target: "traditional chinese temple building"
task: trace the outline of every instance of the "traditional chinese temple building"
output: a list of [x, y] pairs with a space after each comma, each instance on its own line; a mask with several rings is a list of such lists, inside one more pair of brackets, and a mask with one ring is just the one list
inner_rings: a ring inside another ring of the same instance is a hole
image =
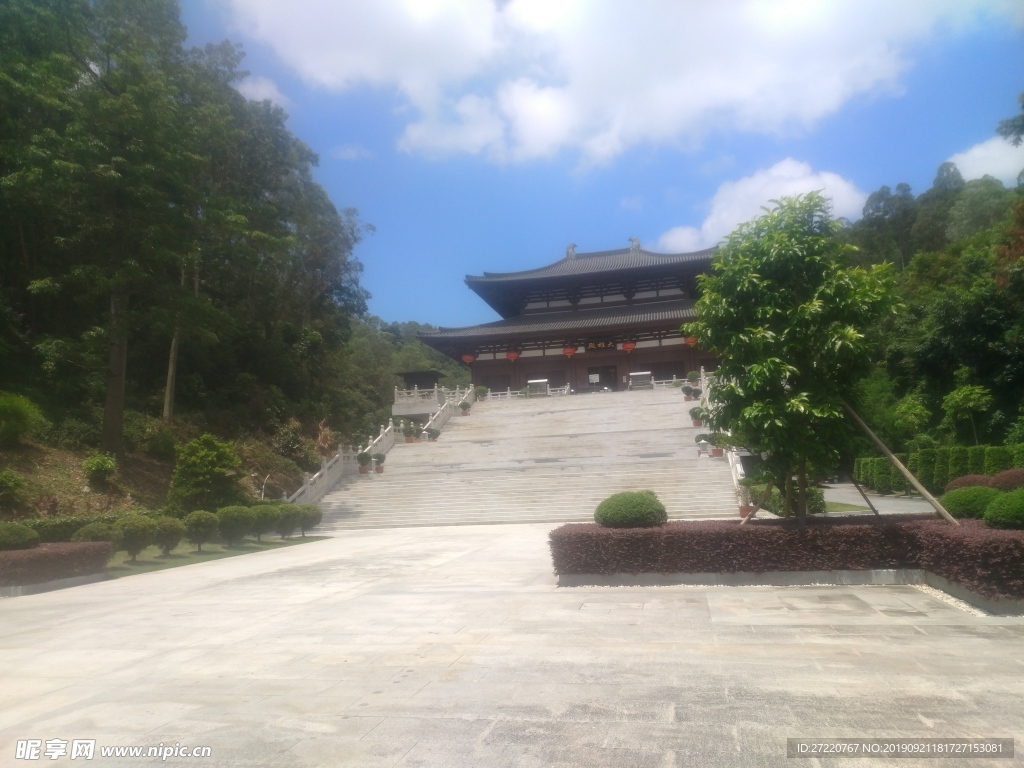
[[503, 318], [497, 321], [469, 327], [445, 328], [419, 336], [424, 343], [471, 366], [473, 382], [496, 391], [524, 389], [529, 381], [546, 380], [551, 388], [568, 386], [576, 392], [624, 389], [633, 373], [650, 372], [655, 380], [685, 377], [687, 372], [704, 366], [711, 370], [718, 366], [714, 357], [693, 345], [680, 332], [680, 324], [695, 319], [696, 275], [709, 270], [713, 249], [687, 253], [662, 254], [641, 249], [635, 237], [630, 248], [577, 254], [570, 245], [564, 258], [546, 266], [526, 271], [468, 276], [464, 282]]

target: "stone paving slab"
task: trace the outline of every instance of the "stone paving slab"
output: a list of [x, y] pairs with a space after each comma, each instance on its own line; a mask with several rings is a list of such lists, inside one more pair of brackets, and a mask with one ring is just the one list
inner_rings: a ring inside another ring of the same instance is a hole
[[[1013, 737], [1024, 750], [1024, 618], [971, 615], [912, 586], [557, 588], [547, 546], [548, 525], [362, 530], [306, 545], [0, 601], [0, 766], [34, 763], [13, 760], [18, 739], [95, 738], [100, 745], [208, 744], [212, 759], [167, 759], [167, 765], [254, 766], [735, 766], [850, 765], [844, 761], [786, 760], [786, 737]], [[97, 757], [86, 765], [148, 765], [161, 760]], [[942, 760], [940, 766], [1020, 764], [1018, 760]], [[858, 760], [854, 766], [884, 765], [880, 760]], [[925, 765], [924, 760], [900, 760], [900, 766]]]

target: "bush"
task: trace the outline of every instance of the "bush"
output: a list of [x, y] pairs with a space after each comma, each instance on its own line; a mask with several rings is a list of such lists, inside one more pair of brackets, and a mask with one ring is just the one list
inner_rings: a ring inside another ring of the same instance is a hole
[[185, 535], [188, 540], [197, 546], [197, 551], [201, 551], [201, 544], [207, 542], [216, 537], [219, 522], [217, 516], [209, 512], [198, 510], [192, 512], [184, 518]]
[[15, 523], [1, 522], [0, 527], [0, 551], [31, 549], [40, 544], [40, 536], [29, 527]]
[[51, 431], [50, 436], [51, 440], [60, 447], [70, 450], [83, 450], [89, 448], [93, 448], [99, 444], [101, 435], [99, 427], [95, 424], [69, 415], [60, 424]]
[[873, 473], [874, 485], [875, 490], [880, 494], [889, 494], [893, 492], [892, 477], [892, 465], [887, 458], [883, 457], [874, 459], [874, 469]]
[[82, 468], [91, 483], [94, 487], [105, 487], [113, 477], [117, 470], [116, 460], [112, 456], [102, 453], [94, 453], [85, 459], [82, 464]]
[[921, 449], [919, 452], [919, 459], [917, 479], [927, 489], [931, 489], [935, 487], [933, 482], [935, 459], [935, 449]]
[[229, 506], [217, 510], [218, 526], [221, 537], [229, 544], [235, 544], [251, 532], [254, 520], [253, 511], [247, 507], [239, 506]]
[[459, 407], [463, 412], [467, 412], [471, 409], [471, 404], [467, 401], [463, 401], [459, 403]]
[[283, 538], [288, 538], [301, 523], [301, 513], [298, 507], [287, 503], [279, 508], [280, 515], [274, 530]]
[[181, 520], [166, 516], [160, 516], [153, 519], [156, 528], [154, 543], [162, 549], [164, 556], [168, 555], [181, 541], [185, 537], [186, 529], [185, 525]]
[[963, 488], [980, 486], [989, 488], [991, 479], [984, 475], [978, 475], [972, 474], [955, 478], [947, 483], [945, 490], [947, 492], [958, 489]]
[[307, 531], [317, 526], [322, 522], [323, 516], [323, 510], [319, 505], [315, 504], [298, 505], [299, 516], [299, 525], [302, 537], [304, 537]]
[[53, 580], [100, 573], [104, 571], [113, 547], [109, 542], [83, 542], [79, 543], [43, 543], [31, 550], [0, 552], [0, 586], [7, 586], [35, 584]]
[[1004, 493], [994, 498], [986, 509], [984, 515], [984, 523], [991, 528], [1016, 529], [1024, 528], [1024, 488], [1007, 493]]
[[963, 446], [954, 446], [949, 449], [949, 460], [947, 486], [949, 480], [965, 476], [969, 474], [969, 452], [967, 447]]
[[154, 543], [156, 534], [156, 525], [152, 518], [138, 514], [129, 514], [120, 518], [114, 525], [117, 540], [116, 546], [130, 555], [131, 562], [135, 562], [139, 553]]
[[664, 506], [653, 492], [648, 490], [624, 492], [612, 495], [600, 503], [595, 512], [595, 521], [601, 526], [615, 528], [651, 527], [667, 523], [667, 513]]
[[82, 516], [59, 518], [45, 518], [24, 520], [20, 523], [31, 528], [39, 534], [41, 541], [45, 543], [70, 542], [77, 531], [86, 525], [97, 522], [112, 525], [119, 519], [120, 515], [100, 515], [98, 516]]
[[1014, 491], [1024, 487], [1024, 469], [1018, 468], [1011, 468], [998, 473], [989, 479], [989, 485], [993, 488], [1006, 492]]
[[489, 389], [485, 386], [480, 385], [480, 386], [475, 387], [475, 394], [478, 399], [486, 397], [489, 393]]
[[262, 505], [252, 507], [251, 510], [253, 517], [251, 532], [256, 535], [258, 541], [261, 541], [261, 535], [274, 531], [281, 516], [280, 504]]
[[1016, 468], [1024, 468], [1024, 443], [1014, 445], [1013, 452], [1013, 466]]
[[1012, 453], [1009, 448], [1001, 446], [990, 446], [985, 449], [984, 470], [984, 475], [993, 476], [1004, 470], [1009, 469], [1013, 466], [1012, 458]]
[[907, 464], [908, 471], [916, 478], [920, 481], [919, 474], [919, 452], [912, 452], [909, 456]]
[[9, 510], [21, 509], [25, 503], [25, 481], [21, 476], [10, 470], [2, 470], [0, 474], [0, 509]]
[[11, 444], [17, 442], [20, 437], [30, 432], [44, 422], [41, 412], [35, 404], [24, 396], [6, 392], [0, 392], [0, 443]]
[[[358, 463], [361, 467], [367, 467], [371, 463], [372, 457], [370, 453], [364, 451], [356, 454], [356, 459]], [[403, 431], [410, 429], [406, 427]], [[410, 433], [405, 436], [412, 436]]]
[[240, 461], [230, 445], [217, 441], [211, 434], [205, 434], [181, 447], [172, 477], [169, 499], [187, 512], [202, 509], [219, 508], [241, 500], [236, 473]]
[[384, 464], [386, 459], [386, 454], [382, 453], [374, 453], [371, 458], [376, 462], [376, 466], [380, 466]]
[[[894, 491], [905, 492], [909, 492], [910, 487], [909, 483], [894, 463], [889, 462], [890, 472], [891, 477], [890, 482]], [[897, 460], [906, 467], [909, 459], [907, 454], [893, 454]]]
[[932, 482], [931, 486], [925, 486], [934, 493], [941, 493], [948, 481], [953, 475], [949, 475], [949, 464], [950, 450], [947, 448], [939, 448], [935, 450], [935, 459], [933, 469]]
[[[763, 506], [765, 510], [780, 517], [792, 517], [792, 511], [786, 508], [784, 493], [777, 486], [773, 486], [771, 493], [766, 500]], [[815, 487], [807, 487], [807, 508], [808, 514], [823, 514], [826, 508], [823, 491]], [[751, 488], [751, 495], [756, 501], [763, 497], [767, 487], [765, 484]], [[798, 489], [793, 489], [794, 496], [792, 503], [797, 504]], [[866, 461], [875, 461], [873, 458]]]
[[940, 497], [939, 501], [952, 516], [959, 518], [982, 518], [989, 503], [1002, 493], [994, 488], [979, 486], [973, 486], [952, 490]]
[[71, 542], [115, 542], [117, 538], [117, 534], [113, 524], [105, 522], [92, 522], [78, 529], [71, 537]]
[[984, 470], [986, 446], [972, 446], [968, 448], [968, 474], [985, 474]]

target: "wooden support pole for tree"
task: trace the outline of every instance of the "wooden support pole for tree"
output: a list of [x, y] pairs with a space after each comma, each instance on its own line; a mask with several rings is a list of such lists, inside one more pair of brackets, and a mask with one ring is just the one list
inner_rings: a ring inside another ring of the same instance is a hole
[[873, 441], [876, 446], [914, 487], [933, 507], [937, 512], [954, 525], [960, 526], [958, 521], [950, 515], [947, 511], [902, 464], [849, 405], [845, 400], [840, 399], [842, 405], [865, 434]]
[[880, 514], [855, 478], [851, 473], [850, 479], [872, 512], [878, 517]]
[[766, 487], [766, 489], [760, 501], [751, 512], [749, 515], [741, 520], [740, 525], [746, 524], [749, 520], [753, 518], [762, 507], [769, 497], [772, 490], [774, 481], [770, 479]]

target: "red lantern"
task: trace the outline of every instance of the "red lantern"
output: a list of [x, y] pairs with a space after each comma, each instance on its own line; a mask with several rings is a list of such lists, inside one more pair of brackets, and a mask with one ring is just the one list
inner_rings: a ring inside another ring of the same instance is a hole
[[685, 342], [688, 346], [692, 347], [697, 344], [697, 338], [694, 336], [689, 336], [685, 338]]
[[563, 354], [567, 356], [567, 357], [571, 357], [575, 354], [577, 350], [575, 346], [567, 346], [563, 348]]
[[466, 353], [468, 354], [462, 354], [461, 359], [464, 363], [469, 364], [473, 363], [475, 360], [475, 355]]
[[506, 358], [513, 362], [519, 358], [520, 354], [518, 351], [511, 350], [506, 353]]
[[632, 340], [623, 342], [621, 346], [623, 350], [627, 351], [627, 353], [632, 352], [636, 347], [636, 343]]

